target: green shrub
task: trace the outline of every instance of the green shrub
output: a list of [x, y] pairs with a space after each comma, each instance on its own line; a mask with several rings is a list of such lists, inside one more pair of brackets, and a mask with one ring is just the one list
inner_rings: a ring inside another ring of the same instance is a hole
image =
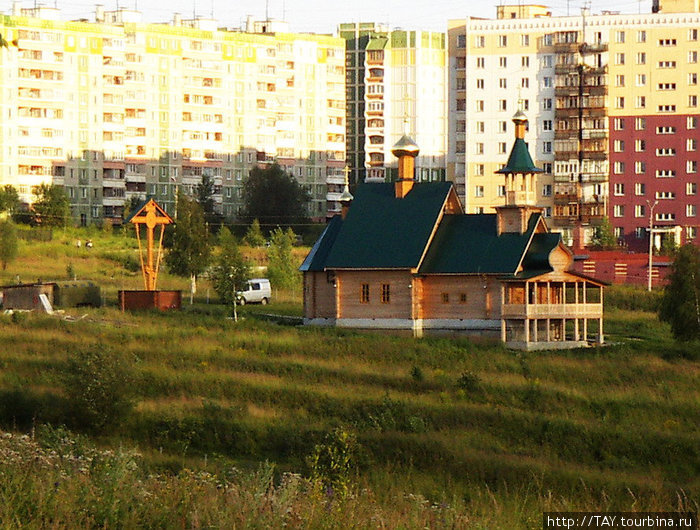
[[308, 459], [312, 481], [330, 495], [337, 496], [343, 499], [349, 493], [352, 482], [355, 465], [355, 455], [357, 451], [357, 442], [354, 434], [340, 427], [327, 434], [323, 443], [316, 445], [313, 452]]
[[131, 411], [133, 403], [132, 367], [123, 356], [98, 346], [78, 352], [69, 358], [63, 378], [63, 383], [73, 424], [77, 427], [97, 431], [101, 431], [123, 420]]
[[611, 286], [605, 290], [605, 304], [607, 308], [615, 308], [636, 311], [643, 311], [656, 312], [660, 306], [663, 291], [658, 289], [651, 292], [640, 286], [620, 285]]
[[461, 374], [457, 381], [457, 384], [459, 388], [469, 392], [475, 392], [480, 390], [481, 386], [481, 380], [478, 374], [468, 370]]
[[424, 381], [424, 376], [423, 372], [420, 367], [416, 366], [414, 366], [411, 371], [411, 376], [414, 382], [419, 383], [423, 381]]

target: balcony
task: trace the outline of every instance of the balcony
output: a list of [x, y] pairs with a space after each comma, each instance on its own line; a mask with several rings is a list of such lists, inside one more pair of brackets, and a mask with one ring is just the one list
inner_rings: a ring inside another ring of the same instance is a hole
[[578, 52], [580, 46], [578, 42], [567, 42], [563, 41], [561, 42], [555, 42], [553, 46], [556, 53], [560, 53], [571, 52]]
[[584, 43], [580, 48], [580, 53], [583, 55], [598, 53], [603, 53], [608, 51], [608, 43], [597, 42], [599, 43]]
[[502, 310], [502, 318], [535, 319], [547, 319], [562, 318], [566, 319], [583, 318], [602, 318], [603, 314], [603, 303], [571, 303], [545, 304], [504, 304]]

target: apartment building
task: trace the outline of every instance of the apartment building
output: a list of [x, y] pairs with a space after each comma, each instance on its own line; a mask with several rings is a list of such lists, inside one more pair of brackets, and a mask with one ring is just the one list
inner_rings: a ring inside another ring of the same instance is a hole
[[[652, 223], [655, 232], [672, 234], [680, 243], [697, 237], [696, 211], [698, 203], [696, 187], [698, 107], [697, 63], [700, 14], [695, 0], [659, 1], [649, 14], [588, 13], [554, 18], [546, 7], [537, 5], [499, 6], [495, 20], [472, 19], [449, 22], [449, 131], [448, 178], [455, 180], [469, 212], [479, 212], [504, 203], [503, 190], [492, 173], [506, 162], [505, 141], [509, 115], [519, 108], [529, 113], [532, 124], [527, 134], [537, 165], [545, 170], [537, 182], [537, 204], [543, 207], [551, 228], [562, 232], [568, 245], [589, 243], [595, 228], [607, 215], [620, 242], [633, 250], [647, 247], [650, 210], [655, 207]], [[497, 138], [495, 149], [487, 139]]]
[[412, 134], [422, 149], [416, 161], [416, 178], [421, 181], [445, 181], [447, 138], [446, 101], [446, 51], [445, 34], [437, 32], [391, 30], [378, 23], [348, 23], [339, 25], [339, 34], [346, 42], [347, 100], [347, 151], [351, 183], [395, 181], [398, 169], [396, 161], [391, 154], [392, 146], [405, 134]]
[[109, 219], [120, 223], [126, 200], [151, 196], [172, 213], [177, 192], [192, 193], [205, 175], [214, 179], [216, 208], [231, 221], [241, 212], [242, 186], [251, 167], [277, 163], [289, 170], [311, 193], [310, 215], [320, 221], [339, 210], [333, 190], [342, 186], [345, 161], [345, 41], [329, 36], [287, 33], [284, 23], [249, 21], [243, 31], [219, 28], [215, 20], [200, 18], [186, 20], [177, 15], [167, 24], [143, 24], [140, 12], [123, 8], [110, 12], [97, 7], [94, 21], [61, 21], [59, 10], [41, 6], [24, 10], [15, 2], [12, 15], [0, 16], [0, 34], [17, 45], [0, 50], [0, 184], [15, 184], [26, 203], [32, 200], [32, 187], [47, 181], [65, 186], [75, 218], [83, 224]]

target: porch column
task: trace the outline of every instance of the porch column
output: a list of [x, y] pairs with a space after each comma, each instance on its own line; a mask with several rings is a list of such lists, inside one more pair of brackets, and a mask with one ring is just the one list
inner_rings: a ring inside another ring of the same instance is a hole
[[547, 342], [551, 342], [551, 321], [548, 317], [546, 320], [546, 327], [547, 325], [546, 332], [546, 338]]
[[506, 321], [505, 319], [501, 319], [501, 341], [505, 343], [507, 340], [506, 325]]
[[534, 342], [539, 342], [538, 329], [538, 319], [535, 319], [533, 320], [534, 324]]
[[575, 342], [580, 340], [579, 329], [579, 320], [578, 315], [574, 320], [574, 338]]
[[589, 319], [585, 318], [583, 320], [583, 339], [587, 341], [588, 337], [588, 320]]
[[603, 322], [602, 316], [599, 320], [599, 331], [598, 344], [603, 344], [604, 342]]

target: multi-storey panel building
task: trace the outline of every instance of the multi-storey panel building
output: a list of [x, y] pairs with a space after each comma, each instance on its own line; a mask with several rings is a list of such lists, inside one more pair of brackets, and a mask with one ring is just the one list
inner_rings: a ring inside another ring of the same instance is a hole
[[445, 34], [437, 32], [390, 30], [382, 25], [371, 23], [347, 23], [339, 26], [340, 36], [346, 40], [347, 94], [348, 101], [347, 114], [348, 131], [347, 138], [348, 164], [353, 182], [394, 180], [397, 174], [397, 166], [391, 155], [391, 147], [405, 134], [414, 132], [422, 150], [416, 161], [416, 177], [422, 181], [444, 181], [447, 143], [446, 99], [446, 57]]
[[696, 1], [656, 2], [652, 13], [627, 15], [608, 12], [555, 18], [542, 6], [500, 6], [497, 20], [451, 21], [450, 26], [450, 143], [448, 175], [464, 187], [463, 191], [468, 211], [500, 205], [503, 200], [491, 174], [506, 161], [503, 153], [490, 151], [482, 138], [500, 134], [499, 123], [511, 104], [529, 108], [534, 122], [529, 134], [539, 166], [546, 170], [538, 184], [538, 202], [552, 217], [550, 225], [563, 232], [569, 245], [589, 242], [595, 228], [607, 215], [620, 242], [632, 249], [647, 248], [651, 209], [653, 229], [673, 234], [678, 243], [694, 239], [697, 234], [697, 180], [698, 106], [698, 68], [700, 13]]
[[332, 188], [342, 181], [345, 158], [345, 41], [335, 37], [285, 33], [283, 25], [249, 23], [245, 31], [220, 30], [213, 19], [182, 20], [177, 14], [170, 24], [144, 24], [139, 13], [124, 8], [110, 13], [97, 8], [94, 23], [60, 21], [58, 10], [42, 7], [27, 9], [16, 7], [12, 15], [0, 17], [0, 33], [16, 45], [0, 50], [0, 89], [2, 93], [0, 127], [0, 184], [16, 184], [24, 201], [31, 202], [32, 187], [46, 181], [65, 185], [75, 217], [83, 223], [107, 219], [120, 222], [125, 202], [132, 197], [152, 196], [169, 211], [173, 209], [177, 190], [190, 194], [206, 175], [214, 180], [215, 201], [220, 212], [230, 220], [240, 213], [242, 184], [251, 168], [276, 162], [292, 173], [311, 193], [310, 215], [319, 220], [338, 210]]

